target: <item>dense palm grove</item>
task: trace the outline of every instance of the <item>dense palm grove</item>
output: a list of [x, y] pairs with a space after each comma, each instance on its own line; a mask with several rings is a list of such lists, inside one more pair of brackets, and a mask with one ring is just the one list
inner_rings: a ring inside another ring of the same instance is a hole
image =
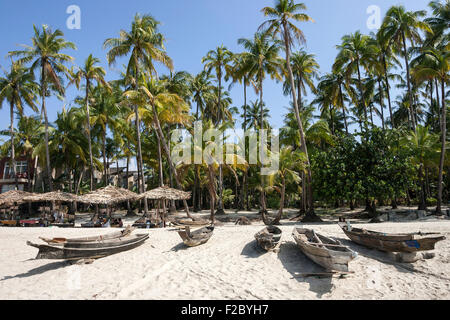
[[[165, 38], [158, 30], [159, 22], [149, 15], [136, 15], [130, 29], [104, 41], [108, 65], [114, 65], [119, 58], [128, 58], [121, 79], [107, 82], [99, 59], [90, 55], [81, 67], [75, 67], [69, 54], [76, 44], [65, 41], [63, 33], [45, 26], [34, 29], [33, 41], [22, 50], [9, 52], [11, 64], [0, 81], [0, 106], [10, 107], [11, 127], [0, 134], [10, 138], [1, 147], [2, 156], [10, 156], [13, 163], [18, 155], [30, 154], [46, 172], [45, 190], [33, 185], [34, 191], [62, 190], [79, 194], [110, 184], [108, 163], [126, 160], [128, 172], [131, 158], [136, 158], [138, 174], [137, 193], [162, 185], [193, 191], [191, 203], [195, 212], [205, 209], [221, 213], [225, 209], [259, 209], [266, 223], [278, 223], [286, 206], [299, 208], [306, 221], [321, 221], [314, 211], [314, 206], [334, 206], [365, 207], [375, 218], [377, 205], [415, 204], [421, 209], [437, 205], [436, 213], [440, 215], [442, 204], [448, 201], [449, 163], [445, 153], [447, 140], [450, 58], [449, 47], [450, 1], [431, 1], [428, 11], [409, 12], [402, 5], [388, 9], [378, 33], [365, 35], [358, 31], [343, 36], [331, 71], [322, 73], [314, 55], [303, 48], [306, 39], [298, 24], [314, 21], [306, 12], [306, 5], [289, 0], [277, 0], [274, 6], [261, 9], [266, 20], [251, 38], [237, 40], [243, 51], [235, 54], [222, 45], [208, 52], [202, 60], [205, 70], [195, 75], [173, 69], [173, 63], [164, 48]], [[240, 118], [244, 130], [270, 129], [269, 112], [264, 102], [264, 80], [283, 82], [283, 94], [292, 98], [280, 132], [280, 168], [268, 176], [260, 175], [260, 164], [250, 165], [207, 164], [175, 165], [170, 156], [170, 132], [177, 127], [192, 132], [196, 121], [201, 121], [204, 128], [230, 128]], [[51, 124], [47, 119], [46, 99], [51, 96], [63, 97], [67, 87], [74, 85], [81, 93], [70, 105], [59, 110], [56, 120]], [[232, 84], [242, 87], [243, 106], [237, 108], [228, 91]], [[247, 101], [247, 90], [255, 90], [259, 97], [257, 101]], [[96, 184], [93, 177], [94, 170], [103, 172], [104, 180]], [[29, 117], [23, 115], [25, 107], [41, 114]], [[267, 207], [279, 210], [275, 218], [267, 216]], [[162, 66], [167, 70], [166, 76], [157, 73]]]

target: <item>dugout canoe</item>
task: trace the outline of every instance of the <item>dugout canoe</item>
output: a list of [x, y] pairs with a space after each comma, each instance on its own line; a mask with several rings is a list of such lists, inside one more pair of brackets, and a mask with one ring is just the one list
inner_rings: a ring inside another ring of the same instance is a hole
[[439, 233], [424, 233], [420, 232], [416, 233], [394, 234], [385, 233], [366, 230], [367, 229], [353, 228], [350, 224], [344, 223], [339, 223], [339, 225], [347, 236], [354, 242], [364, 246], [386, 252], [394, 252], [413, 253], [423, 251], [434, 250], [437, 242], [447, 239]]
[[292, 235], [300, 250], [310, 259], [330, 272], [349, 272], [349, 262], [357, 257], [357, 253], [353, 251], [349, 248], [343, 245], [338, 241], [317, 233], [313, 229], [294, 228]]
[[40, 239], [49, 244], [53, 244], [76, 243], [100, 242], [107, 240], [117, 239], [121, 239], [126, 237], [130, 235], [136, 229], [129, 226], [123, 230], [111, 233], [104, 235], [87, 237], [73, 238], [55, 238], [51, 239], [40, 237]]
[[282, 234], [282, 230], [280, 228], [273, 226], [269, 226], [255, 234], [255, 238], [260, 247], [267, 251], [273, 251], [277, 249], [279, 247]]
[[27, 241], [27, 245], [40, 249], [35, 259], [50, 259], [54, 260], [56, 259], [69, 260], [92, 259], [96, 259], [104, 257], [133, 249], [141, 245], [149, 238], [149, 234], [138, 234], [136, 235], [131, 235], [123, 239], [115, 239], [92, 242], [69, 242], [61, 245], [55, 244], [52, 245], [48, 244], [43, 245], [31, 243], [32, 242]]
[[178, 233], [182, 239], [185, 245], [190, 246], [188, 247], [193, 247], [201, 245], [209, 241], [213, 234], [214, 228], [214, 226], [210, 226], [199, 229], [195, 231], [191, 232], [189, 226], [185, 226], [185, 229], [183, 230], [178, 231]]

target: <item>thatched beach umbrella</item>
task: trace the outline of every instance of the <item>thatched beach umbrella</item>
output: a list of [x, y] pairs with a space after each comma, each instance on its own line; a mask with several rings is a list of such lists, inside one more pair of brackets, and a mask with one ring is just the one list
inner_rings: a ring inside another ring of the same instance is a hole
[[25, 197], [33, 195], [32, 193], [27, 192], [19, 190], [12, 190], [5, 193], [0, 194], [0, 204], [1, 206], [5, 205], [7, 206], [11, 206], [15, 204], [21, 204], [27, 201], [24, 200]]
[[[151, 190], [139, 195], [139, 199], [152, 200], [158, 200], [163, 206], [163, 211], [162, 218], [163, 224], [165, 227], [165, 222], [166, 200], [187, 200], [191, 198], [191, 192], [187, 192], [165, 186], [164, 186]], [[157, 208], [157, 216], [159, 216], [159, 205]]]
[[107, 186], [107, 187], [100, 189], [78, 197], [78, 201], [84, 203], [90, 204], [105, 205], [111, 205], [116, 204], [122, 202], [136, 200], [138, 199], [138, 194], [135, 193], [126, 189], [116, 187], [112, 186]]
[[24, 197], [24, 201], [35, 202], [52, 202], [50, 201], [59, 202], [69, 202], [78, 201], [78, 196], [68, 193], [57, 191], [53, 192], [51, 192], [39, 194], [35, 194], [28, 196]]
[[139, 195], [139, 199], [143, 199], [144, 198], [152, 200], [187, 200], [191, 198], [191, 192], [187, 192], [175, 189], [165, 186], [154, 189]]

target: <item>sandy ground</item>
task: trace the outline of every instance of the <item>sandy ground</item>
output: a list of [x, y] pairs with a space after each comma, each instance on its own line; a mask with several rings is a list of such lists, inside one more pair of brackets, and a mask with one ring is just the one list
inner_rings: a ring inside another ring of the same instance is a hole
[[300, 277], [299, 273], [323, 272], [322, 268], [316, 265], [303, 255], [296, 246], [291, 235], [293, 227], [301, 225], [284, 220], [282, 242], [279, 253], [264, 253], [257, 246], [253, 236], [264, 225], [238, 226], [227, 224], [217, 227], [211, 240], [203, 246], [186, 249], [177, 233], [170, 228], [166, 229], [138, 230], [134, 233], [149, 233], [150, 237], [145, 244], [132, 250], [100, 259], [89, 265], [73, 265], [65, 261], [34, 260], [38, 249], [26, 245], [27, 240], [39, 243], [38, 237], [74, 237], [109, 233], [114, 229], [8, 228], [0, 228], [0, 299], [239, 299], [450, 299], [450, 220], [431, 220], [418, 222], [373, 224], [360, 226], [384, 232], [426, 232], [437, 231], [443, 233], [448, 239], [437, 244], [436, 257], [431, 260], [424, 260], [411, 264], [395, 263], [388, 254], [364, 248], [349, 241], [336, 223], [330, 223], [301, 226], [314, 227], [316, 231], [340, 240], [358, 253], [359, 257], [350, 263], [350, 269], [356, 273], [343, 278], [336, 277], [330, 278]]

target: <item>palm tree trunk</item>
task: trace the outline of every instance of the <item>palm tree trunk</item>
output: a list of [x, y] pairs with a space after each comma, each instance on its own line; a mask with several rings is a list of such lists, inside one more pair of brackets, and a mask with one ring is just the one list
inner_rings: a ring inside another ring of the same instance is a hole
[[443, 170], [445, 160], [446, 144], [446, 110], [447, 108], [445, 98], [445, 81], [446, 80], [442, 79], [441, 84], [442, 111], [441, 122], [441, 131], [442, 135], [441, 136], [442, 142], [441, 149], [441, 153], [439, 169], [438, 186], [438, 196], [437, 203], [436, 214], [441, 215], [443, 210], [441, 208], [442, 204], [443, 182]]
[[[178, 189], [182, 190], [182, 186], [180, 181], [175, 167], [172, 161], [171, 155], [162, 130], [155, 105], [152, 105], [152, 108], [154, 117], [154, 121], [156, 125], [157, 129], [157, 135], [161, 142], [164, 150], [165, 151], [170, 168], [175, 178], [175, 179]], [[188, 217], [194, 220], [194, 219], [190, 214], [188, 205], [186, 200], [182, 200]]]
[[392, 110], [392, 107], [390, 93], [390, 87], [388, 78], [387, 65], [386, 58], [384, 54], [383, 56], [384, 75], [384, 76], [386, 84], [386, 90], [388, 101], [390, 116], [391, 124], [391, 128], [394, 128], [395, 126]]
[[[138, 172], [138, 180], [139, 178], [139, 170], [140, 172], [140, 176], [141, 178], [139, 192], [141, 194], [145, 192], [145, 175], [143, 166], [142, 151], [141, 144], [140, 121], [138, 109], [137, 104], [134, 109], [135, 113], [136, 121], [137, 145], [138, 144], [137, 152]], [[136, 68], [136, 77], [135, 90], [138, 91], [138, 84], [140, 73], [139, 66], [139, 62], [135, 58]], [[144, 200], [144, 213], [147, 217], [148, 211], [148, 204], [146, 200]]]
[[[264, 130], [264, 113], [263, 92], [263, 84], [262, 73], [262, 69], [260, 66], [259, 74], [260, 80], [259, 78], [260, 108], [260, 156], [263, 152], [264, 148], [262, 138], [262, 130]], [[260, 175], [261, 187], [261, 212], [265, 213], [266, 212], [266, 208], [264, 178], [262, 174]], [[261, 169], [264, 165], [261, 157]]]
[[379, 91], [380, 97], [380, 107], [381, 115], [382, 125], [382, 129], [385, 130], [384, 112], [384, 105], [383, 101], [384, 99], [382, 91], [381, 80], [382, 79], [378, 78]]
[[[102, 151], [103, 155], [104, 173], [104, 181], [106, 187], [108, 184], [109, 179], [108, 178], [108, 170], [107, 172], [108, 162], [110, 162], [106, 160], [106, 129], [103, 133], [102, 142], [102, 146], [103, 150]], [[117, 169], [117, 174], [119, 178], [119, 173]]]
[[349, 134], [348, 127], [347, 119], [344, 102], [342, 90], [341, 84], [339, 84], [339, 91], [341, 102], [341, 104], [343, 112], [344, 122], [347, 135]]
[[157, 134], [156, 133], [157, 138], [158, 148], [158, 161], [159, 167], [158, 165], [159, 171], [159, 183], [160, 187], [164, 187], [163, 167], [161, 148], [161, 143], [159, 138]]
[[10, 172], [12, 172], [14, 178], [15, 184], [15, 189], [17, 190], [19, 189], [16, 169], [15, 152], [15, 147], [14, 143], [15, 138], [14, 133], [14, 103], [12, 100], [10, 103], [10, 128], [11, 148], [11, 168]]
[[[244, 155], [246, 158], [246, 149], [247, 151], [246, 144], [245, 131], [247, 130], [246, 126], [247, 120], [247, 80], [245, 76], [244, 79], [244, 121], [243, 125], [244, 135]], [[243, 201], [243, 206], [247, 209], [245, 210], [249, 210], [248, 191], [248, 169], [244, 171], [242, 191]]]
[[47, 89], [46, 77], [45, 68], [45, 63], [43, 60], [42, 64], [41, 79], [41, 83], [42, 107], [42, 111], [44, 115], [45, 125], [45, 142], [46, 164], [46, 170], [48, 182], [49, 190], [51, 193], [53, 190], [53, 184], [52, 179], [50, 162], [49, 145], [48, 122], [47, 112], [46, 109], [45, 100]]
[[419, 176], [420, 190], [419, 194], [420, 198], [419, 201], [419, 205], [418, 210], [426, 210], [426, 203], [425, 196], [426, 192], [425, 187], [425, 183], [423, 173], [423, 166], [421, 163], [419, 170]]
[[86, 82], [86, 94], [85, 98], [86, 112], [86, 122], [87, 128], [88, 144], [89, 148], [90, 168], [90, 191], [94, 191], [94, 168], [93, 164], [92, 145], [91, 136], [90, 119], [90, 115], [88, 98], [89, 88], [89, 80], [87, 77]]
[[299, 109], [296, 98], [294, 78], [290, 62], [290, 47], [289, 36], [286, 24], [286, 22], [283, 23], [284, 35], [284, 39], [286, 55], [286, 67], [287, 65], [289, 79], [291, 86], [292, 95], [297, 122], [299, 127], [301, 147], [302, 152], [306, 155], [306, 167], [308, 179], [310, 183], [308, 189], [309, 210], [305, 218], [309, 220], [321, 221], [321, 219], [315, 215], [314, 210], [313, 200], [312, 181], [312, 176], [311, 169], [305, 136], [299, 112]]
[[403, 31], [402, 34], [402, 38], [404, 54], [406, 68], [407, 74], [407, 81], [408, 93], [409, 101], [410, 105], [409, 108], [411, 115], [411, 128], [414, 132], [415, 130], [414, 113], [413, 102], [413, 98], [411, 89], [410, 76], [410, 71], [408, 57], [406, 43], [405, 35]]
[[[361, 99], [363, 110], [364, 111], [365, 123], [368, 121], [368, 117], [367, 112], [366, 105], [364, 97], [364, 93], [362, 83], [360, 68], [359, 61], [358, 59], [357, 64], [358, 80], [358, 84], [361, 97]], [[366, 128], [366, 125], [365, 126]]]

